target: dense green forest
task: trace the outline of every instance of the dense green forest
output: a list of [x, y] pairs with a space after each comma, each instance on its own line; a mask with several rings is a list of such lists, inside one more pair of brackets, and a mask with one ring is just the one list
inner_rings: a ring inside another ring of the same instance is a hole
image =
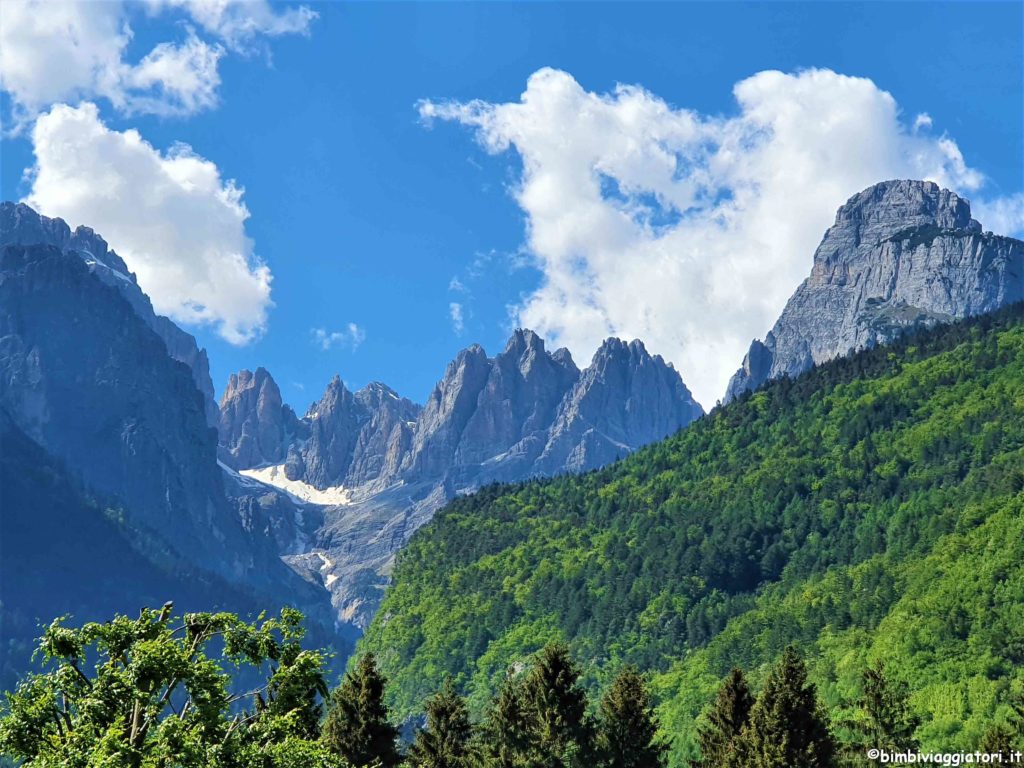
[[809, 673], [840, 735], [864, 692], [863, 670], [884, 659], [891, 678], [909, 688], [915, 738], [928, 749], [974, 749], [990, 729], [1013, 720], [1013, 702], [1024, 684], [1024, 311], [1019, 304], [999, 313], [920, 333], [780, 381], [715, 411], [676, 435], [607, 468], [581, 476], [492, 487], [454, 501], [416, 534], [397, 560], [393, 585], [363, 642], [393, 682], [389, 701], [399, 716], [415, 716], [447, 677], [468, 697], [471, 713], [482, 713], [508, 673], [549, 641], [565, 641], [582, 666], [582, 684], [592, 693], [608, 689], [613, 675], [627, 663], [649, 673], [674, 767], [696, 756], [705, 710], [730, 668], [741, 665], [757, 689], [791, 643], [807, 656]]
[[[509, 678], [482, 722], [472, 722], [465, 702], [449, 683], [425, 703], [426, 717], [409, 744], [403, 743], [384, 700], [385, 682], [371, 653], [359, 658], [332, 693], [327, 690], [326, 652], [303, 647], [302, 615], [292, 609], [248, 622], [231, 613], [188, 613], [175, 617], [170, 601], [159, 610], [143, 609], [136, 620], [125, 616], [77, 625], [65, 618], [53, 620], [39, 641], [37, 659], [42, 669], [27, 675], [0, 705], [0, 764], [45, 768], [497, 768], [662, 768], [665, 751], [645, 681], [632, 667], [621, 671], [594, 714], [580, 685], [578, 668], [563, 644], [546, 646], [521, 674]], [[262, 683], [248, 690], [237, 686], [244, 672], [262, 677]], [[832, 744], [826, 728], [818, 737]]]
[[[230, 613], [189, 613], [176, 617], [169, 602], [159, 610], [143, 609], [135, 620], [125, 616], [76, 626], [66, 619], [54, 620], [38, 643], [42, 669], [27, 676], [0, 706], [0, 763], [15, 761], [27, 768], [525, 768], [665, 768], [671, 740], [661, 729], [645, 677], [632, 665], [621, 668], [598, 702], [590, 699], [581, 681], [580, 669], [564, 643], [550, 643], [506, 676], [478, 720], [449, 680], [425, 702], [425, 716], [406, 743], [385, 702], [386, 682], [372, 653], [357, 658], [335, 690], [328, 692], [325, 651], [303, 647], [302, 615], [291, 609], [249, 623]], [[697, 731], [700, 756], [689, 768], [864, 768], [875, 763], [869, 749], [905, 752], [919, 749], [915, 734], [919, 721], [910, 709], [908, 688], [890, 679], [882, 662], [862, 671], [863, 692], [837, 730], [799, 652], [791, 644], [755, 693], [742, 669], [733, 668], [719, 686]], [[990, 726], [978, 748], [991, 759], [1011, 761], [1019, 755], [1024, 699], [1017, 699], [1012, 723]], [[261, 674], [263, 682], [248, 691], [237, 687], [242, 669]]]

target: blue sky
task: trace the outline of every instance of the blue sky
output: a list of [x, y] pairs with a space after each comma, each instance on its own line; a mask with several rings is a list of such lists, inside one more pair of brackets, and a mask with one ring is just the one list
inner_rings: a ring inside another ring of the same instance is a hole
[[[245, 50], [222, 37], [216, 103], [175, 115], [120, 108], [107, 96], [82, 89], [65, 103], [92, 100], [109, 132], [134, 130], [160, 153], [182, 142], [243, 188], [252, 258], [259, 258], [273, 275], [265, 328], [246, 344], [225, 341], [215, 322], [185, 325], [209, 351], [217, 391], [231, 371], [262, 365], [274, 373], [286, 400], [302, 411], [336, 372], [353, 387], [378, 379], [421, 403], [457, 350], [475, 341], [496, 353], [517, 318], [536, 317], [570, 343], [578, 363], [585, 364], [595, 332], [591, 320], [561, 322], [556, 298], [547, 295], [522, 312], [544, 282], [559, 279], [559, 246], [530, 241], [526, 229], [543, 236], [550, 207], [522, 200], [524, 155], [553, 164], [549, 150], [520, 137], [519, 116], [482, 126], [465, 105], [476, 98], [491, 105], [517, 104], [532, 74], [549, 67], [567, 74], [584, 94], [612, 95], [617, 83], [642, 86], [647, 102], [693, 111], [712, 123], [739, 115], [734, 85], [767, 69], [794, 74], [813, 68], [866, 79], [893, 96], [905, 131], [927, 131], [930, 148], [952, 138], [970, 172], [947, 168], [972, 199], [1006, 202], [1008, 227], [1016, 227], [1015, 196], [1024, 191], [1022, 3], [670, 3], [434, 4], [317, 3], [306, 34], [268, 34]], [[31, 197], [33, 180], [23, 174], [34, 162], [31, 110], [12, 135], [18, 103], [8, 92], [2, 104], [7, 121], [0, 173], [4, 199]], [[134, 31], [123, 58], [136, 62], [162, 41], [182, 41], [197, 22], [179, 8], [152, 15], [130, 5], [122, 12]], [[644, 322], [689, 328], [678, 340], [681, 349], [695, 349], [698, 337], [716, 332], [688, 316], [677, 317], [654, 304]], [[729, 357], [709, 371], [695, 371], [706, 404], [723, 370], [739, 365], [735, 339], [700, 354]], [[735, 325], [736, 340], [764, 334], [781, 300], [776, 297]], [[581, 143], [579, 124], [560, 124], [555, 110], [549, 132]], [[613, 306], [601, 311], [612, 331], [636, 329]], [[687, 381], [696, 358], [648, 343], [675, 360]], [[794, 256], [786, 274], [805, 275], [813, 247]], [[422, 119], [424, 99], [449, 110], [431, 122]], [[827, 189], [829, 211], [839, 202], [859, 189]], [[677, 342], [672, 330], [643, 325], [653, 338]], [[39, 192], [38, 197], [59, 210], [60, 194]], [[495, 142], [484, 148], [478, 130], [491, 130]], [[462, 329], [453, 324], [453, 303], [461, 307]], [[823, 230], [817, 210], [813, 218], [814, 241]], [[117, 238], [97, 227], [120, 250]]]

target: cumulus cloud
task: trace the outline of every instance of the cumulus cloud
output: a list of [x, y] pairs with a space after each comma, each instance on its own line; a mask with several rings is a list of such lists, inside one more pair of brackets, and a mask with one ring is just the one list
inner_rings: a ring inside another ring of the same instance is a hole
[[125, 93], [111, 96], [116, 105], [127, 107], [128, 111], [155, 114], [192, 114], [214, 107], [217, 102], [217, 89], [220, 83], [218, 63], [222, 55], [222, 48], [210, 46], [199, 38], [192, 32], [183, 45], [160, 43], [135, 66], [126, 70], [124, 77]]
[[234, 50], [249, 50], [255, 40], [262, 36], [275, 37], [292, 34], [308, 35], [313, 21], [319, 15], [306, 6], [293, 7], [276, 10], [265, 0], [159, 0], [146, 0], [151, 12], [156, 13], [165, 8], [179, 8], [188, 13], [192, 20], [209, 33], [214, 34]]
[[423, 101], [417, 106], [423, 121], [452, 120], [471, 128], [488, 153], [514, 150], [522, 160], [521, 177], [513, 193], [527, 217], [526, 245], [542, 275], [542, 284], [514, 309], [517, 324], [533, 328], [557, 345], [566, 345], [585, 360], [605, 336], [639, 337], [675, 363], [700, 401], [710, 405], [720, 397], [753, 336], [763, 336], [810, 267], [813, 252], [839, 205], [861, 189], [888, 178], [925, 178], [968, 194], [983, 188], [984, 176], [968, 166], [952, 138], [932, 135], [928, 118], [906, 125], [894, 98], [869, 80], [822, 70], [761, 72], [734, 85], [737, 114], [723, 118], [673, 106], [641, 87], [621, 85], [605, 95], [586, 91], [566, 72], [543, 68], [530, 77], [520, 100], [508, 103]]
[[24, 201], [44, 214], [65, 219], [72, 227], [83, 224], [93, 227], [122, 256], [152, 300], [156, 310], [186, 324], [212, 323], [226, 340], [240, 345], [258, 336], [264, 328], [270, 301], [271, 271], [256, 258], [244, 226], [249, 213], [242, 199], [244, 193], [233, 181], [223, 179], [216, 165], [181, 144], [164, 153], [151, 146], [134, 130], [118, 132], [101, 123], [95, 104], [87, 103], [77, 108], [60, 104], [38, 118], [32, 132], [36, 164], [28, 171], [32, 189]]
[[346, 347], [354, 351], [365, 341], [366, 335], [364, 330], [355, 323], [349, 322], [342, 331], [330, 331], [325, 328], [315, 328], [310, 330], [314, 341], [324, 352], [336, 347]]
[[[109, 0], [95, 3], [82, 0], [5, 0], [0, 5], [0, 86], [11, 96], [16, 127], [23, 127], [37, 114], [57, 102], [106, 99], [122, 114], [189, 115], [216, 105], [219, 82], [218, 64], [226, 49], [247, 51], [260, 36], [306, 33], [316, 14], [305, 7], [287, 8], [278, 12], [260, 0], [179, 0], [148, 2], [150, 16], [173, 11], [187, 20], [184, 41], [162, 41], [137, 62], [127, 60], [127, 51], [134, 34], [129, 20], [136, 5]], [[207, 34], [204, 40], [196, 33], [195, 25]]]
[[465, 327], [464, 323], [463, 304], [456, 302], [449, 302], [449, 315], [453, 330], [456, 335], [462, 335]]

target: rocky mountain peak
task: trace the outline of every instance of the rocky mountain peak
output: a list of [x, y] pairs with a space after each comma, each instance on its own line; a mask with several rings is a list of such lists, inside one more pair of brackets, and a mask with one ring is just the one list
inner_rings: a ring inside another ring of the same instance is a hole
[[544, 351], [544, 341], [533, 331], [529, 329], [516, 328], [506, 344], [503, 354], [521, 354], [528, 349]]
[[641, 446], [668, 436], [703, 414], [703, 409], [694, 399], [677, 372], [659, 356], [650, 355], [641, 341], [609, 338], [595, 352], [590, 366], [584, 370], [559, 407], [548, 442], [537, 464], [540, 473], [549, 474], [567, 470], [577, 471], [595, 468], [625, 455]]
[[162, 340], [170, 356], [190, 367], [195, 385], [203, 395], [206, 417], [210, 426], [216, 426], [219, 418], [206, 352], [199, 348], [194, 338], [165, 317], [155, 313], [150, 300], [137, 283], [136, 277], [128, 268], [123, 259], [110, 249], [107, 242], [89, 227], [81, 226], [72, 231], [64, 220], [40, 215], [24, 203], [2, 202], [0, 206], [0, 247], [7, 245], [49, 245], [83, 260], [93, 274], [106, 284], [116, 289], [138, 315]]
[[220, 418], [218, 426], [220, 448], [219, 457], [228, 466], [238, 469], [283, 463], [287, 456], [289, 445], [299, 432], [298, 420], [291, 408], [283, 403], [279, 387], [266, 369], [260, 367], [254, 372], [243, 370], [230, 376], [220, 403]]
[[740, 368], [730, 381], [726, 401], [775, 377], [796, 375], [817, 364], [889, 340], [910, 329], [991, 311], [1024, 298], [1024, 242], [983, 232], [981, 224], [972, 218], [968, 201], [930, 181], [898, 180], [879, 183], [851, 197], [838, 211], [834, 225], [827, 230], [814, 256], [811, 274], [796, 291], [763, 342], [754, 340]]
[[542, 338], [529, 329], [517, 329], [493, 359], [478, 344], [462, 349], [448, 365], [422, 408], [376, 381], [351, 394], [338, 376], [300, 422], [307, 436], [293, 441], [285, 458], [284, 475], [289, 480], [301, 480], [324, 492], [343, 485], [348, 504], [326, 515], [318, 537], [330, 560], [330, 587], [342, 620], [365, 623], [379, 601], [382, 577], [396, 549], [442, 505], [454, 495], [493, 481], [517, 481], [533, 476], [594, 468], [680, 429], [702, 413], [675, 370], [659, 357], [650, 355], [641, 343], [609, 339], [596, 353], [591, 366], [581, 373], [565, 348], [549, 353]]
[[661, 356], [651, 356], [641, 340], [637, 339], [627, 342], [619, 338], [611, 337], [603, 342], [593, 356], [591, 367], [606, 370], [614, 366], [619, 366], [627, 369], [641, 367], [648, 365], [667, 365]]
[[569, 350], [565, 347], [561, 347], [551, 354], [551, 359], [564, 368], [571, 370], [578, 371], [578, 368], [573, 359]]
[[856, 229], [864, 240], [871, 236], [879, 240], [910, 228], [928, 225], [950, 230], [981, 231], [981, 225], [971, 217], [970, 203], [953, 192], [942, 188], [930, 181], [892, 180], [876, 184], [850, 198], [837, 212], [835, 227]]

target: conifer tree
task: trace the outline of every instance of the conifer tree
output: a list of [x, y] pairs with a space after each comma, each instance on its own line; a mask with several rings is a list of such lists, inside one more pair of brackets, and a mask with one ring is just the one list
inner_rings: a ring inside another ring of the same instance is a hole
[[814, 685], [807, 682], [806, 666], [795, 649], [791, 646], [785, 650], [782, 658], [769, 674], [764, 689], [751, 710], [750, 718], [737, 743], [737, 755], [732, 764], [750, 768], [833, 768], [836, 764], [836, 744], [830, 732], [827, 716], [818, 702]]
[[587, 704], [586, 695], [579, 683], [579, 670], [569, 653], [567, 646], [561, 643], [552, 643], [545, 647], [537, 656], [533, 667], [523, 683], [523, 698], [531, 740], [530, 756], [533, 764], [545, 768], [588, 764], [593, 754], [593, 728], [586, 714]]
[[481, 730], [482, 751], [486, 768], [517, 768], [525, 763], [530, 748], [531, 738], [528, 718], [524, 706], [521, 683], [510, 675], [491, 704]]
[[876, 665], [865, 670], [863, 678], [864, 692], [859, 706], [866, 718], [860, 728], [867, 746], [896, 750], [913, 750], [918, 747], [914, 735], [920, 721], [910, 712], [908, 704], [909, 694], [905, 686], [894, 683], [886, 677], [883, 662], [879, 661]]
[[344, 758], [356, 768], [379, 765], [383, 768], [394, 768], [402, 761], [396, 745], [398, 730], [389, 722], [387, 709], [383, 699], [385, 682], [377, 668], [374, 655], [368, 652], [358, 662], [355, 668], [349, 671], [341, 685], [332, 693], [326, 719], [323, 726], [322, 739], [327, 747]]
[[712, 708], [707, 717], [707, 723], [698, 728], [698, 740], [701, 756], [700, 760], [690, 762], [693, 768], [723, 768], [729, 764], [729, 760], [736, 747], [736, 742], [744, 726], [748, 723], [754, 700], [743, 672], [738, 668], [733, 668], [720, 687]]
[[979, 748], [979, 752], [1000, 755], [1003, 763], [1008, 763], [1012, 760], [1011, 753], [1015, 751], [1015, 734], [1012, 728], [1004, 724], [991, 726], [986, 732]]
[[473, 729], [465, 702], [456, 692], [449, 678], [440, 692], [429, 699], [426, 705], [426, 726], [417, 732], [409, 751], [409, 765], [413, 768], [471, 768], [476, 765], [473, 737]]
[[617, 677], [602, 699], [599, 710], [599, 723], [597, 739], [597, 750], [602, 768], [662, 768], [665, 764], [666, 745], [657, 738], [658, 722], [643, 678], [634, 667], [627, 667]]

